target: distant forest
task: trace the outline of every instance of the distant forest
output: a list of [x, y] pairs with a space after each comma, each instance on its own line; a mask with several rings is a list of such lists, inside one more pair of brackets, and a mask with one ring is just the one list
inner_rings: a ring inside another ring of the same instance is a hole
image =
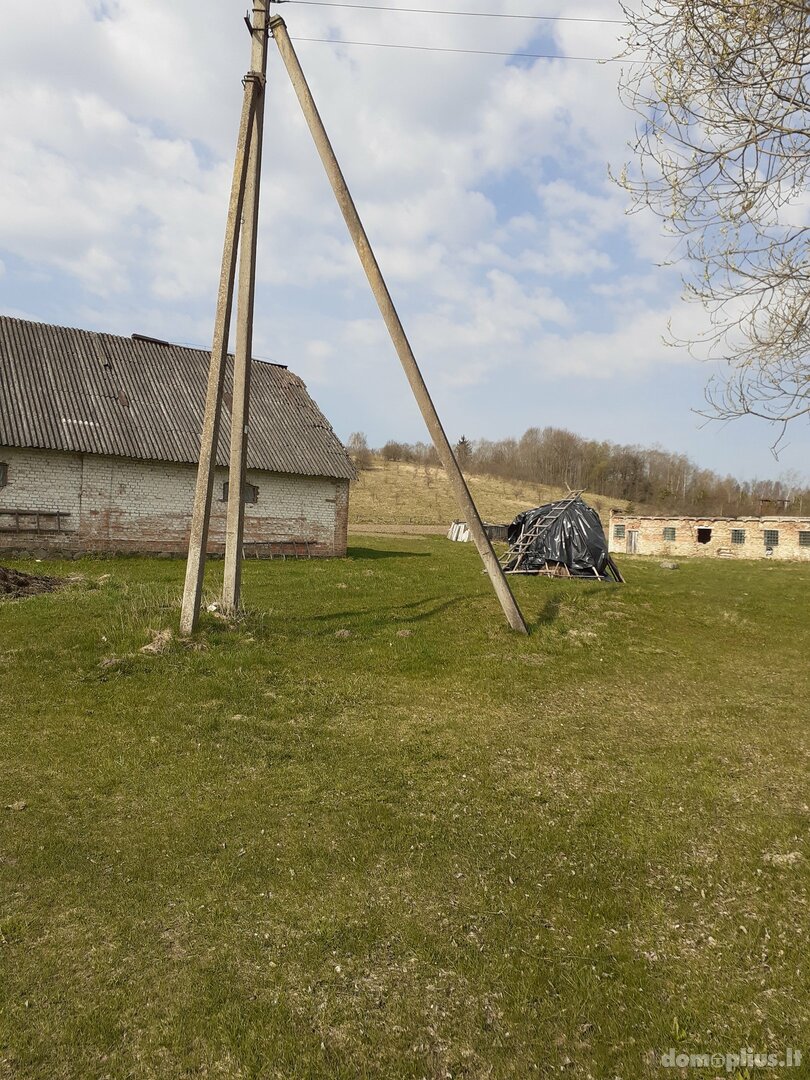
[[[732, 516], [794, 514], [810, 514], [810, 490], [806, 478], [787, 474], [778, 480], [741, 480], [700, 468], [686, 456], [661, 449], [594, 441], [559, 428], [529, 428], [521, 437], [495, 441], [461, 438], [455, 447], [463, 471], [577, 490], [628, 501], [634, 507], [661, 514]], [[428, 467], [440, 466], [433, 446], [424, 443], [408, 444], [390, 441], [377, 451], [385, 460], [409, 462]], [[363, 435], [354, 435], [348, 446], [361, 469], [370, 454]]]

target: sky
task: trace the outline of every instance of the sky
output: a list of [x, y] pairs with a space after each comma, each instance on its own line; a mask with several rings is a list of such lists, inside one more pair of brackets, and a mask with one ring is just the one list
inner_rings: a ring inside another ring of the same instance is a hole
[[[712, 367], [663, 342], [669, 322], [680, 336], [696, 335], [707, 323], [699, 307], [681, 301], [680, 270], [668, 265], [673, 244], [652, 214], [629, 214], [628, 196], [609, 178], [628, 158], [635, 119], [617, 99], [618, 65], [572, 59], [616, 56], [620, 25], [404, 13], [289, 2], [270, 10], [282, 14], [426, 381], [451, 439], [519, 436], [527, 427], [563, 426], [585, 437], [683, 451], [703, 467], [748, 479], [796, 474], [810, 481], [810, 425], [790, 427], [777, 460], [770, 449], [778, 433], [759, 419], [710, 424], [697, 414]], [[25, 0], [3, 0], [0, 10], [0, 312], [34, 320], [128, 335], [134, 332], [210, 348], [230, 180], [250, 41], [243, 19], [246, 0], [61, 0], [42, 18]], [[428, 439], [278, 56], [270, 42], [254, 338], [254, 355], [287, 365], [302, 377], [341, 439], [362, 430], [371, 444]], [[442, 0], [436, 8], [612, 20], [622, 15], [612, 0]], [[335, 39], [500, 52], [503, 56], [336, 45]], [[428, 0], [353, 0], [422, 8]], [[522, 59], [517, 53], [545, 53], [556, 59]]]

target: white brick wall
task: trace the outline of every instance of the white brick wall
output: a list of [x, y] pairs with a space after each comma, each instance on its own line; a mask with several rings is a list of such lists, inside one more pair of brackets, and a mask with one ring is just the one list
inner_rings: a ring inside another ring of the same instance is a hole
[[[10, 508], [68, 512], [72, 515], [78, 515], [81, 478], [81, 459], [79, 454], [66, 454], [47, 451], [31, 451], [0, 447], [0, 461], [8, 465], [7, 485], [0, 490], [0, 510]], [[8, 524], [8, 519], [4, 518], [0, 525]]]
[[[686, 556], [755, 559], [769, 557], [780, 559], [810, 560], [810, 547], [801, 542], [810, 532], [810, 518], [773, 517], [759, 518], [700, 518], [643, 516], [611, 511], [608, 535], [610, 552], [629, 552], [635, 543], [635, 553], [642, 555]], [[778, 544], [766, 544], [766, 529], [778, 533]], [[664, 529], [670, 530], [667, 535], [675, 539], [665, 539]], [[630, 537], [635, 532], [635, 541]]]
[[[196, 466], [57, 452], [0, 448], [0, 461], [8, 464], [8, 482], [0, 491], [0, 511], [8, 509], [66, 512], [63, 537], [0, 532], [0, 548], [62, 547], [78, 550], [134, 550], [183, 552], [186, 547], [196, 479]], [[317, 547], [318, 554], [345, 554], [346, 481], [249, 471], [247, 481], [259, 488], [258, 502], [245, 507], [245, 544], [307, 540]], [[227, 470], [216, 470], [209, 549], [220, 550], [223, 542], [226, 504], [222, 499], [223, 485], [228, 478]], [[0, 529], [7, 530], [14, 520], [0, 512]]]

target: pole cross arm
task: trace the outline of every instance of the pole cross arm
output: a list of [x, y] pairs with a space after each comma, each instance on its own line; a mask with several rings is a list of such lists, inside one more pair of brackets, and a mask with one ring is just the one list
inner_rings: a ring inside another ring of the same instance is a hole
[[249, 83], [253, 83], [263, 90], [266, 85], [266, 76], [262, 73], [258, 71], [250, 70], [243, 76], [242, 83], [244, 87]]

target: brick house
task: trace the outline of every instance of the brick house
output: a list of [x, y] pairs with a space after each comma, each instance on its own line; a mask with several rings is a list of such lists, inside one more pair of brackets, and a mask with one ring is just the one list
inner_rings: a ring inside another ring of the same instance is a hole
[[[99, 552], [184, 554], [187, 549], [210, 353], [133, 335], [129, 338], [51, 326], [0, 316], [0, 550], [71, 554]], [[251, 370], [251, 410], [245, 498], [245, 554], [263, 555], [287, 552], [325, 556], [346, 555], [349, 483], [355, 474], [349, 456], [299, 378], [283, 366], [253, 360]], [[208, 552], [220, 554], [224, 547], [232, 367], [228, 364]]]
[[641, 516], [612, 510], [608, 533], [610, 552], [662, 556], [692, 556], [755, 559], [769, 557], [783, 559], [810, 560], [810, 517], [750, 517], [742, 518], [708, 517], [704, 518]]

